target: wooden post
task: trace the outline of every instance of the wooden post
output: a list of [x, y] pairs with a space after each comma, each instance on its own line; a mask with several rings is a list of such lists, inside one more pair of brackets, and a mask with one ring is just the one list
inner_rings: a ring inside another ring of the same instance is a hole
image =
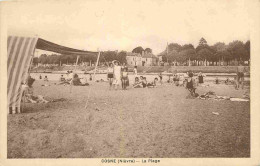
[[99, 51], [98, 56], [95, 67], [94, 72], [93, 80], [95, 81], [96, 70], [97, 68], [100, 56], [100, 52]]

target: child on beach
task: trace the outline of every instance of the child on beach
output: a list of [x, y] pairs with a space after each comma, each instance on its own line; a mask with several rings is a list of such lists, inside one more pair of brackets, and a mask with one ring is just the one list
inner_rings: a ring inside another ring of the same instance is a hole
[[128, 77], [128, 75], [127, 68], [124, 68], [122, 74], [122, 89], [125, 90], [126, 90], [127, 83]]
[[187, 81], [186, 87], [190, 92], [191, 96], [195, 96], [196, 92], [195, 94], [196, 86], [196, 82], [194, 78], [193, 79], [193, 74], [194, 73], [190, 72], [188, 74], [189, 78], [188, 76]]
[[140, 82], [138, 77], [135, 77], [135, 81], [133, 85], [134, 88], [142, 88], [143, 86], [142, 87], [142, 82]]
[[111, 89], [113, 80], [113, 65], [114, 64], [110, 63], [108, 68], [107, 71], [107, 76], [109, 83], [110, 87], [108, 88]]

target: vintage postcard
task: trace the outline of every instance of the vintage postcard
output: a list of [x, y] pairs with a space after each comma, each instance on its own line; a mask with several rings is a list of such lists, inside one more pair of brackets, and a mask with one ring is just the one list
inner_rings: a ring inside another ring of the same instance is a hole
[[260, 134], [259, 93], [260, 13], [260, 0], [230, 0], [191, 0], [187, 1], [173, 0], [131, 0], [127, 1], [111, 0], [87, 1], [79, 0], [45, 0], [12, 0], [0, 2], [1, 74], [0, 89], [1, 93], [0, 124], [0, 165], [119, 165], [260, 165], [259, 148]]

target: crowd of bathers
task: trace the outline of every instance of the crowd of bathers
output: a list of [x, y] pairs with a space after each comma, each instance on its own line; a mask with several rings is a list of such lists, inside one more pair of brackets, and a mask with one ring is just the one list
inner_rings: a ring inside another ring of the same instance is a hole
[[[109, 89], [118, 89], [121, 84], [123, 90], [126, 90], [128, 86], [130, 86], [128, 74], [128, 67], [124, 62], [121, 66], [117, 60], [110, 62], [107, 69], [107, 79], [109, 83]], [[191, 71], [184, 73], [177, 73], [175, 70], [174, 74], [164, 74], [164, 77], [168, 77], [167, 83], [171, 83], [177, 86], [183, 86], [187, 88], [191, 93], [195, 93], [195, 90], [198, 85], [204, 83], [204, 78], [206, 75], [200, 72], [196, 74]], [[133, 85], [132, 83], [133, 88], [153, 88], [160, 84], [163, 84], [163, 77], [162, 73], [155, 77], [154, 77], [152, 81], [147, 81], [147, 78], [144, 76], [138, 75], [137, 66], [134, 66], [133, 70], [134, 80]], [[68, 70], [66, 75], [61, 75], [59, 79], [59, 83], [57, 84], [68, 85], [81, 86], [85, 86], [89, 85], [87, 77], [83, 78], [79, 78], [78, 74], [74, 73]], [[233, 81], [228, 78], [223, 82], [226, 84], [234, 84], [237, 90], [240, 83], [243, 89], [244, 75], [244, 69], [241, 65], [237, 67], [237, 74]], [[216, 85], [221, 82], [217, 76], [214, 81]], [[89, 81], [92, 81], [92, 76], [93, 75], [89, 74]], [[45, 76], [43, 81], [48, 81], [47, 75]], [[102, 78], [100, 81], [96, 79], [96, 82], [105, 82]], [[40, 80], [42, 77], [40, 74]]]

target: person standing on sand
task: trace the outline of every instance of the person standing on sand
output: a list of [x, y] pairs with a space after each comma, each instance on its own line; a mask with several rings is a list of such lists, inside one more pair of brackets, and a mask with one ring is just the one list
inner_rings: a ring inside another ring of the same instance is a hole
[[115, 89], [117, 90], [118, 86], [119, 86], [121, 78], [121, 66], [119, 66], [119, 62], [118, 61], [114, 61], [112, 62], [114, 66], [113, 73], [113, 77], [114, 79], [113, 84]]
[[127, 68], [123, 68], [122, 77], [122, 89], [125, 90], [126, 90], [127, 84], [128, 75]]
[[109, 83], [110, 86], [109, 89], [110, 90], [112, 86], [113, 78], [113, 65], [114, 64], [110, 63], [108, 68], [107, 71], [107, 76]]
[[236, 83], [236, 87], [237, 91], [239, 89], [239, 85], [241, 82], [241, 87], [243, 90], [244, 84], [244, 78], [245, 68], [242, 64], [242, 61], [241, 63], [240, 61], [239, 66], [237, 66], [237, 75], [236, 79], [237, 78]]
[[199, 84], [205, 83], [204, 82], [203, 77], [205, 76], [200, 72], [198, 75]]
[[133, 72], [134, 74], [135, 79], [137, 76], [137, 66], [134, 66]]
[[92, 81], [92, 75], [90, 74], [89, 80]]

